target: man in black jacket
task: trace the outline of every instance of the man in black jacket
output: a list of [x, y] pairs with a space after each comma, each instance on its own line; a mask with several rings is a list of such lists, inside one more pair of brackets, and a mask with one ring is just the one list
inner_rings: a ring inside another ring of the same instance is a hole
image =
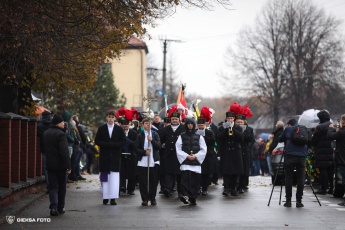
[[136, 139], [135, 144], [135, 151], [137, 155], [138, 159], [138, 164], [137, 170], [138, 174], [139, 188], [142, 200], [142, 206], [147, 206], [149, 200], [151, 203], [151, 205], [157, 205], [156, 198], [157, 189], [159, 176], [159, 163], [160, 158], [159, 151], [161, 147], [160, 138], [157, 132], [151, 129], [151, 124], [148, 118], [143, 118], [143, 124], [144, 130], [139, 133]]
[[48, 173], [49, 181], [50, 214], [53, 216], [56, 216], [65, 212], [64, 205], [65, 207], [66, 184], [67, 182], [67, 175], [65, 174], [70, 174], [71, 170], [70, 159], [69, 155], [68, 144], [66, 135], [63, 130], [64, 126], [64, 122], [62, 117], [55, 115], [52, 121], [52, 127], [44, 132], [44, 146], [46, 153], [46, 165]]
[[319, 112], [318, 111], [317, 115], [320, 120], [319, 124], [316, 128], [311, 140], [311, 145], [314, 149], [314, 167], [320, 168], [320, 188], [314, 193], [323, 195], [327, 194], [327, 190], [329, 187], [328, 193], [331, 194], [333, 193], [333, 150], [331, 144], [331, 140], [327, 136], [328, 129], [330, 124], [331, 124], [330, 119], [330, 115], [327, 110], [323, 110]]
[[45, 175], [45, 179], [47, 186], [47, 190], [49, 193], [49, 189], [48, 174], [46, 168], [46, 155], [44, 147], [44, 140], [43, 133], [51, 127], [52, 119], [51, 113], [47, 111], [46, 111], [41, 114], [42, 118], [39, 122], [38, 120], [37, 129], [37, 136], [39, 137], [40, 141], [40, 150], [42, 154], [42, 158], [43, 168]]
[[[327, 133], [327, 137], [332, 140], [336, 140], [335, 161], [335, 163], [339, 168], [342, 178], [342, 182], [345, 189], [345, 114], [341, 116], [341, 119], [340, 128], [337, 132], [336, 130], [333, 123], [329, 125], [328, 131]], [[338, 204], [338, 205], [343, 206], [345, 206], [345, 199], [344, 201]]]

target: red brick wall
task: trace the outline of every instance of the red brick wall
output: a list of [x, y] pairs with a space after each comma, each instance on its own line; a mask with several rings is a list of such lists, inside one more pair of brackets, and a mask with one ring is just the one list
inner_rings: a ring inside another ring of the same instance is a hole
[[12, 183], [19, 183], [20, 179], [20, 153], [21, 147], [20, 149], [21, 137], [21, 120], [19, 119], [13, 119], [11, 123], [11, 177]]
[[21, 122], [21, 142], [20, 146], [21, 150], [20, 157], [20, 180], [26, 182], [27, 182], [28, 174], [28, 120], [24, 120], [24, 118]]
[[29, 142], [28, 149], [28, 158], [29, 162], [28, 167], [28, 177], [31, 178], [35, 178], [36, 180], [36, 149], [37, 131], [37, 122], [35, 121], [29, 121], [28, 124], [28, 144]]
[[11, 143], [11, 120], [9, 119], [0, 119], [0, 172], [0, 186], [2, 187], [11, 188], [11, 147], [10, 149]]
[[36, 176], [42, 176], [42, 171], [43, 173], [42, 169], [43, 165], [42, 160], [42, 156], [40, 148], [40, 138], [37, 138], [36, 143]]

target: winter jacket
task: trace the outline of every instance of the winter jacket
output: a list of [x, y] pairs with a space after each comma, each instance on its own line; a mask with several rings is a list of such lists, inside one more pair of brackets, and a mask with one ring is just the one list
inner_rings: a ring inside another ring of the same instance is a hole
[[337, 130], [333, 128], [328, 128], [327, 137], [332, 140], [336, 140], [336, 146], [334, 163], [340, 165], [344, 165], [345, 167], [345, 127], [342, 127], [339, 131], [335, 131]]
[[285, 146], [285, 154], [290, 155], [292, 155], [304, 157], [306, 156], [307, 149], [307, 145], [301, 146], [296, 145], [292, 143], [291, 142], [291, 136], [293, 131], [296, 126], [298, 127], [300, 125], [296, 124], [295, 126], [287, 126], [284, 130], [282, 134], [279, 138], [279, 142], [284, 142]]

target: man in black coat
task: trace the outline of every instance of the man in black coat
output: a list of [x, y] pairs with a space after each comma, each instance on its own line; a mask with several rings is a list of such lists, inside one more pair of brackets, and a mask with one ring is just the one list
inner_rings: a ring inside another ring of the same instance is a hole
[[314, 149], [314, 167], [320, 168], [320, 188], [314, 193], [323, 195], [327, 194], [327, 190], [329, 187], [328, 193], [331, 194], [333, 193], [333, 176], [334, 172], [333, 167], [333, 150], [331, 144], [331, 140], [327, 136], [328, 129], [330, 124], [331, 124], [330, 119], [330, 115], [327, 110], [323, 110], [319, 112], [318, 111], [317, 115], [320, 121], [319, 125], [316, 128], [311, 140], [311, 145]]
[[44, 132], [44, 147], [46, 154], [46, 165], [48, 173], [49, 181], [50, 214], [53, 216], [56, 216], [60, 214], [65, 213], [65, 198], [66, 192], [67, 174], [71, 174], [71, 168], [70, 161], [67, 138], [65, 133], [63, 129], [64, 127], [64, 122], [62, 117], [55, 115], [52, 121], [52, 127]]
[[182, 125], [180, 125], [180, 115], [177, 111], [173, 112], [171, 110], [170, 117], [171, 121], [171, 125], [164, 127], [160, 133], [161, 144], [165, 146], [165, 148], [163, 156], [165, 164], [165, 176], [164, 183], [166, 187], [164, 188], [163, 192], [166, 197], [170, 197], [172, 194], [175, 181], [177, 185], [178, 197], [180, 197], [181, 193], [181, 186], [180, 188], [181, 181], [180, 168], [180, 164], [177, 158], [175, 145], [178, 138], [181, 133], [185, 131], [185, 127]]
[[218, 133], [218, 137], [220, 157], [220, 170], [223, 174], [224, 186], [224, 190], [222, 194], [225, 196], [230, 196], [228, 195], [237, 196], [237, 188], [239, 179], [239, 175], [243, 174], [242, 149], [242, 143], [243, 139], [242, 128], [234, 123], [235, 116], [234, 112], [228, 111], [226, 114], [226, 121], [219, 128]]
[[[345, 189], [345, 114], [341, 116], [341, 120], [339, 130], [336, 130], [333, 123], [329, 125], [327, 136], [330, 140], [336, 140], [335, 158], [334, 161], [337, 166], [338, 167], [342, 177], [342, 182]], [[344, 206], [345, 206], [345, 199], [340, 203], [337, 205]]]
[[151, 205], [157, 205], [156, 198], [157, 189], [159, 176], [159, 168], [160, 158], [159, 151], [161, 147], [160, 139], [159, 135], [156, 131], [152, 129], [151, 124], [148, 118], [143, 118], [143, 124], [144, 130], [139, 133], [136, 139], [135, 144], [135, 151], [137, 155], [138, 159], [137, 169], [138, 173], [139, 188], [142, 200], [142, 205], [147, 206], [149, 200], [151, 203]]
[[110, 198], [111, 200], [110, 205], [116, 205], [115, 199], [119, 197], [120, 183], [120, 179], [119, 175], [121, 163], [121, 151], [126, 142], [126, 137], [121, 127], [115, 124], [116, 117], [115, 116], [115, 111], [109, 110], [106, 115], [107, 123], [99, 127], [95, 139], [95, 144], [99, 146], [100, 151], [99, 162], [100, 179], [102, 188], [103, 198], [103, 204], [107, 204]]
[[39, 122], [38, 120], [37, 129], [37, 136], [39, 137], [40, 145], [40, 149], [42, 156], [43, 169], [45, 174], [45, 179], [47, 186], [47, 190], [49, 193], [49, 189], [48, 174], [46, 168], [46, 155], [44, 147], [44, 138], [43, 133], [51, 127], [52, 117], [50, 112], [46, 111], [41, 114], [42, 118]]
[[[131, 129], [129, 129], [129, 123], [130, 121], [123, 117], [119, 120], [119, 121], [124, 132], [126, 136], [126, 143], [122, 149], [121, 163], [120, 180], [121, 192], [126, 192], [126, 190], [129, 195], [136, 195], [134, 194], [136, 178], [137, 158], [135, 152], [135, 141], [137, 137], [137, 132]], [[127, 184], [126, 182], [127, 179]]]
[[213, 156], [216, 155], [214, 148], [215, 148], [215, 137], [214, 133], [210, 130], [206, 128], [206, 119], [204, 118], [198, 118], [197, 123], [198, 131], [197, 129], [196, 133], [204, 137], [205, 142], [207, 147], [207, 150], [205, 158], [201, 166], [201, 194], [205, 197], [208, 193], [208, 188], [211, 182], [211, 176], [213, 172]]

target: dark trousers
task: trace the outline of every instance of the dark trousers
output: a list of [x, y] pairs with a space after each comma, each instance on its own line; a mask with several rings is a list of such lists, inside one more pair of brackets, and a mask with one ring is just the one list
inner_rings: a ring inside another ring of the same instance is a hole
[[50, 205], [50, 209], [60, 209], [64, 208], [65, 204], [66, 187], [67, 179], [67, 175], [65, 170], [61, 170], [63, 171], [48, 171], [49, 183], [49, 193]]
[[75, 145], [73, 147], [73, 152], [71, 158], [71, 175], [69, 175], [73, 178], [74, 176], [74, 178], [80, 174], [79, 171], [80, 170], [78, 160], [78, 158], [80, 163], [80, 159], [79, 154], [80, 156], [80, 150], [79, 146]]
[[239, 183], [238, 187], [243, 189], [243, 188], [248, 186], [249, 184], [249, 176], [247, 175], [241, 174], [239, 177]]
[[333, 188], [333, 180], [334, 170], [333, 166], [329, 166], [331, 167], [323, 167], [319, 168], [320, 170], [320, 187], [325, 190], [329, 188]]
[[211, 181], [211, 178], [210, 174], [201, 174], [201, 185], [202, 191], [207, 191], [207, 190], [209, 186]]
[[94, 158], [94, 154], [89, 152], [87, 152], [87, 163], [86, 165], [87, 171], [89, 174], [93, 173], [91, 170], [91, 165], [93, 164]]
[[181, 192], [182, 196], [187, 196], [192, 199], [196, 199], [197, 197], [198, 192], [200, 188], [200, 186], [201, 174], [187, 170], [185, 171], [181, 171]]
[[304, 185], [305, 179], [305, 170], [306, 162], [305, 157], [291, 155], [285, 154], [284, 157], [284, 161], [285, 183], [286, 200], [291, 200], [292, 195], [293, 175], [294, 169], [296, 169], [297, 175], [297, 188], [296, 199], [297, 201], [301, 201], [303, 194]]
[[165, 185], [167, 190], [171, 193], [173, 192], [174, 185], [175, 181], [177, 185], [177, 190], [180, 195], [181, 191], [181, 175], [179, 174], [165, 174], [164, 183]]
[[138, 177], [140, 194], [141, 194], [142, 201], [151, 201], [155, 200], [157, 192], [158, 181], [159, 175], [159, 165], [155, 163], [155, 166], [149, 168], [149, 187], [147, 186], [148, 184], [148, 168], [139, 166], [137, 168]]
[[224, 188], [224, 189], [228, 190], [230, 189], [232, 190], [237, 188], [239, 179], [239, 175], [237, 174], [223, 174]]
[[127, 192], [132, 192], [135, 190], [136, 176], [137, 160], [132, 156], [122, 155], [121, 160], [120, 182], [120, 188], [129, 191]]

